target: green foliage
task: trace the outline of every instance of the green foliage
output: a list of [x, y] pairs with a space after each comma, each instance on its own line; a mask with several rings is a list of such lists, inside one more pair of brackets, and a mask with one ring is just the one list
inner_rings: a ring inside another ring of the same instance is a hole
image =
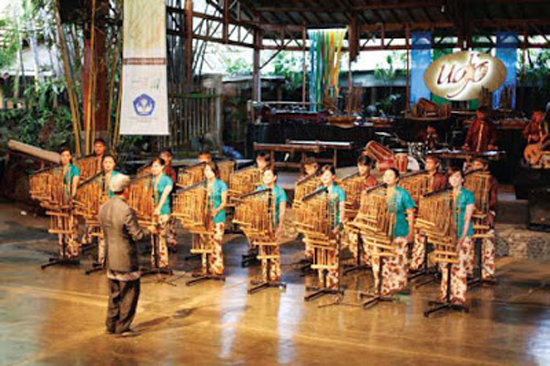
[[232, 76], [243, 75], [250, 75], [252, 72], [252, 64], [241, 57], [235, 60], [228, 57], [223, 57], [223, 61], [225, 65], [227, 74]]
[[[301, 57], [297, 57], [295, 53], [291, 52], [282, 51], [274, 58], [273, 62], [274, 70], [268, 74], [270, 75], [277, 76], [283, 76], [286, 82], [283, 88], [290, 92], [295, 90], [301, 86], [303, 81], [302, 66], [302, 61]], [[308, 73], [306, 73], [307, 78]]]
[[13, 139], [50, 150], [57, 150], [61, 147], [71, 142], [73, 137], [72, 132], [70, 111], [66, 103], [61, 103], [65, 96], [65, 87], [61, 80], [47, 80], [41, 84], [29, 86], [24, 92], [27, 102], [27, 109], [0, 110], [0, 145], [5, 147], [9, 139]]
[[401, 94], [391, 94], [386, 97], [376, 102], [376, 107], [386, 115], [393, 115], [397, 114], [397, 107], [401, 98]]
[[403, 64], [406, 57], [405, 53], [392, 52], [391, 54], [387, 56], [384, 64], [378, 64], [374, 72], [375, 77], [382, 80], [386, 83], [393, 80], [399, 76], [404, 75], [404, 71], [399, 64]]
[[3, 33], [3, 42], [0, 46], [0, 69], [5, 68], [11, 65], [14, 61], [18, 50], [17, 35], [12, 26], [12, 21], [8, 19], [0, 19], [0, 29]]

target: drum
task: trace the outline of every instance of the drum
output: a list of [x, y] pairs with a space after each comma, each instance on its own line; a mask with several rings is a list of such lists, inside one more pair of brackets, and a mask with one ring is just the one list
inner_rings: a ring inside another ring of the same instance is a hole
[[371, 141], [366, 144], [366, 146], [364, 150], [364, 154], [368, 156], [377, 162], [383, 162], [381, 161], [389, 160], [393, 158], [393, 152], [385, 146], [375, 141]]
[[396, 167], [401, 174], [406, 173], [407, 171], [409, 159], [408, 161], [408, 154], [399, 153], [395, 155], [395, 163]]

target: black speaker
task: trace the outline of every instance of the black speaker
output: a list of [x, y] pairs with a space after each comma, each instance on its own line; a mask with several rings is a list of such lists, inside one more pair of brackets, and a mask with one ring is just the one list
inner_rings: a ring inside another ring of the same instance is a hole
[[528, 206], [528, 226], [530, 230], [550, 231], [550, 187], [543, 187], [539, 188], [531, 189], [529, 193]]

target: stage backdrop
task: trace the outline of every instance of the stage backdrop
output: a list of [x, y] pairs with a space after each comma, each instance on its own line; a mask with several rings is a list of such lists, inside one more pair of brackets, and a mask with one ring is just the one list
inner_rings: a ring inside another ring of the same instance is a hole
[[123, 82], [120, 133], [122, 135], [169, 135], [168, 120], [167, 80], [166, 59], [166, 5], [165, 0], [124, 0], [123, 49], [123, 63], [122, 74]]

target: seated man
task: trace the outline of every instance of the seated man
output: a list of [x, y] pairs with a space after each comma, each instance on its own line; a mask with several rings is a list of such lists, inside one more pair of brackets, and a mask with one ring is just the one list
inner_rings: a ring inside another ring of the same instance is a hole
[[528, 144], [541, 142], [548, 133], [548, 126], [545, 122], [545, 114], [540, 111], [534, 111], [531, 120], [524, 129], [523, 134]]
[[492, 150], [497, 150], [497, 132], [493, 123], [488, 118], [489, 111], [487, 107], [483, 106], [476, 111], [476, 117], [470, 126], [468, 132], [465, 143], [462, 148], [467, 151], [482, 152]]

